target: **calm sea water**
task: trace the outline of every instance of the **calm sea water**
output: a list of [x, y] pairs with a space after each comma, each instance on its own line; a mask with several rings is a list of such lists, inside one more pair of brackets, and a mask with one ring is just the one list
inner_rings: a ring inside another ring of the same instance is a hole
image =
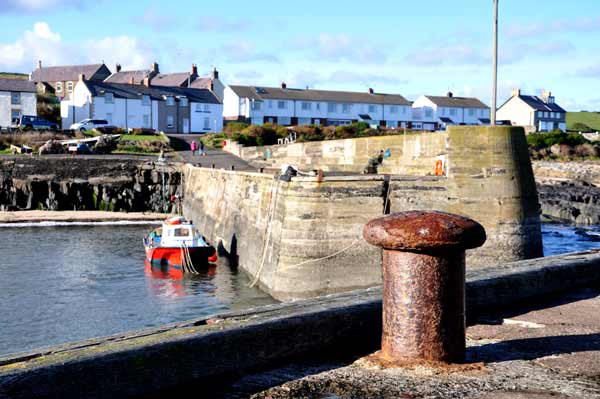
[[276, 303], [272, 298], [255, 288], [248, 288], [248, 277], [231, 267], [222, 258], [216, 268], [196, 276], [187, 276], [179, 280], [151, 274], [145, 269], [142, 236], [153, 227], [146, 225], [70, 226], [59, 227], [32, 227], [0, 228], [0, 355], [45, 346], [179, 321], [221, 312]]
[[[188, 276], [177, 280], [150, 273], [145, 269], [142, 236], [152, 228], [147, 225], [126, 225], [84, 226], [70, 225], [42, 227], [0, 227], [0, 355], [61, 343], [159, 325], [221, 312], [269, 304], [275, 301], [257, 289], [248, 287], [248, 278], [221, 259], [218, 267], [197, 276]], [[543, 225], [545, 255], [551, 255], [600, 247], [600, 227], [576, 228], [560, 225]]]

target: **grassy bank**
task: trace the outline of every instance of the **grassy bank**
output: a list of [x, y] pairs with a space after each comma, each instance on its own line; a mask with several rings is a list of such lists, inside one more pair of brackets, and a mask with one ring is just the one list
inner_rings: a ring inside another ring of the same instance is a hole
[[586, 127], [590, 129], [589, 130], [600, 131], [600, 112], [568, 112], [566, 116], [567, 129], [575, 131], [580, 131], [588, 130], [584, 128]]

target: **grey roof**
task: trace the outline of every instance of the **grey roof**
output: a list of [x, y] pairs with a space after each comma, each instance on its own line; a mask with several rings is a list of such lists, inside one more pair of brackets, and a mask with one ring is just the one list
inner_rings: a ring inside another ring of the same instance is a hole
[[231, 85], [230, 88], [240, 97], [258, 100], [272, 99], [279, 100], [327, 101], [332, 102], [383, 104], [390, 105], [411, 105], [411, 103], [402, 96], [397, 94], [389, 94], [361, 92], [332, 91], [324, 90], [305, 89], [260, 87]]
[[139, 99], [143, 95], [149, 95], [152, 99], [161, 100], [166, 96], [184, 96], [193, 102], [220, 104], [220, 102], [210, 90], [202, 89], [173, 87], [136, 85], [129, 84], [113, 83], [94, 81], [86, 81], [85, 83], [93, 96], [103, 95], [106, 92], [111, 92], [116, 98]]
[[450, 123], [454, 124], [455, 123], [451, 118], [445, 117], [440, 117], [439, 120], [444, 123]]
[[210, 89], [211, 87], [212, 79], [207, 77], [198, 77], [192, 81], [190, 86], [188, 87], [197, 88]]
[[0, 91], [25, 92], [32, 92], [32, 93], [36, 92], [36, 87], [34, 82], [28, 80], [18, 79], [12, 79], [0, 78]]
[[468, 108], [482, 108], [489, 109], [489, 107], [478, 99], [474, 98], [449, 96], [427, 96], [426, 97], [435, 104], [439, 106], [445, 107]]
[[544, 100], [536, 96], [522, 95], [517, 96], [529, 106], [537, 111], [547, 111], [565, 113], [567, 112], [564, 109], [555, 103], [551, 104], [544, 102]]
[[80, 74], [84, 74], [87, 79], [91, 79], [103, 66], [110, 74], [110, 70], [103, 64], [91, 64], [89, 65], [56, 66], [38, 68], [32, 72], [30, 80], [38, 82], [39, 81], [49, 82], [68, 81], [77, 81]]
[[105, 82], [114, 83], [124, 83], [131, 84], [132, 77], [134, 84], [142, 84], [145, 78], [148, 77], [151, 71], [149, 70], [133, 70], [131, 71], [122, 71], [111, 74], [108, 78], [105, 79]]
[[186, 84], [188, 79], [191, 76], [189, 72], [181, 72], [183, 73], [178, 73], [160, 74], [156, 75], [152, 80], [152, 85], [163, 86], [182, 86]]

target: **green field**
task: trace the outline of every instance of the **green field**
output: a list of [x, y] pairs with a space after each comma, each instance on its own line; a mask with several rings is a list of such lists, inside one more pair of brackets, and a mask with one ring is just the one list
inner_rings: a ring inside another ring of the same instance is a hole
[[29, 78], [27, 74], [15, 73], [4, 72], [0, 72], [0, 78], [9, 79], [17, 79], [26, 80]]
[[586, 125], [595, 130], [600, 131], [600, 112], [567, 112], [566, 119], [567, 127], [569, 130], [573, 129], [573, 125], [577, 123], [581, 123]]
[[159, 141], [166, 142], [166, 137], [163, 135], [135, 135], [125, 134], [120, 136], [120, 141]]

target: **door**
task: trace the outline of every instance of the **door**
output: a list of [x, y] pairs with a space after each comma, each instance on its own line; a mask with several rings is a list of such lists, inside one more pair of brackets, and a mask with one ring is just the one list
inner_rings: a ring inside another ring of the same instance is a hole
[[189, 120], [188, 118], [184, 118], [183, 121], [183, 132], [184, 134], [188, 134], [190, 133], [189, 128], [190, 125]]

